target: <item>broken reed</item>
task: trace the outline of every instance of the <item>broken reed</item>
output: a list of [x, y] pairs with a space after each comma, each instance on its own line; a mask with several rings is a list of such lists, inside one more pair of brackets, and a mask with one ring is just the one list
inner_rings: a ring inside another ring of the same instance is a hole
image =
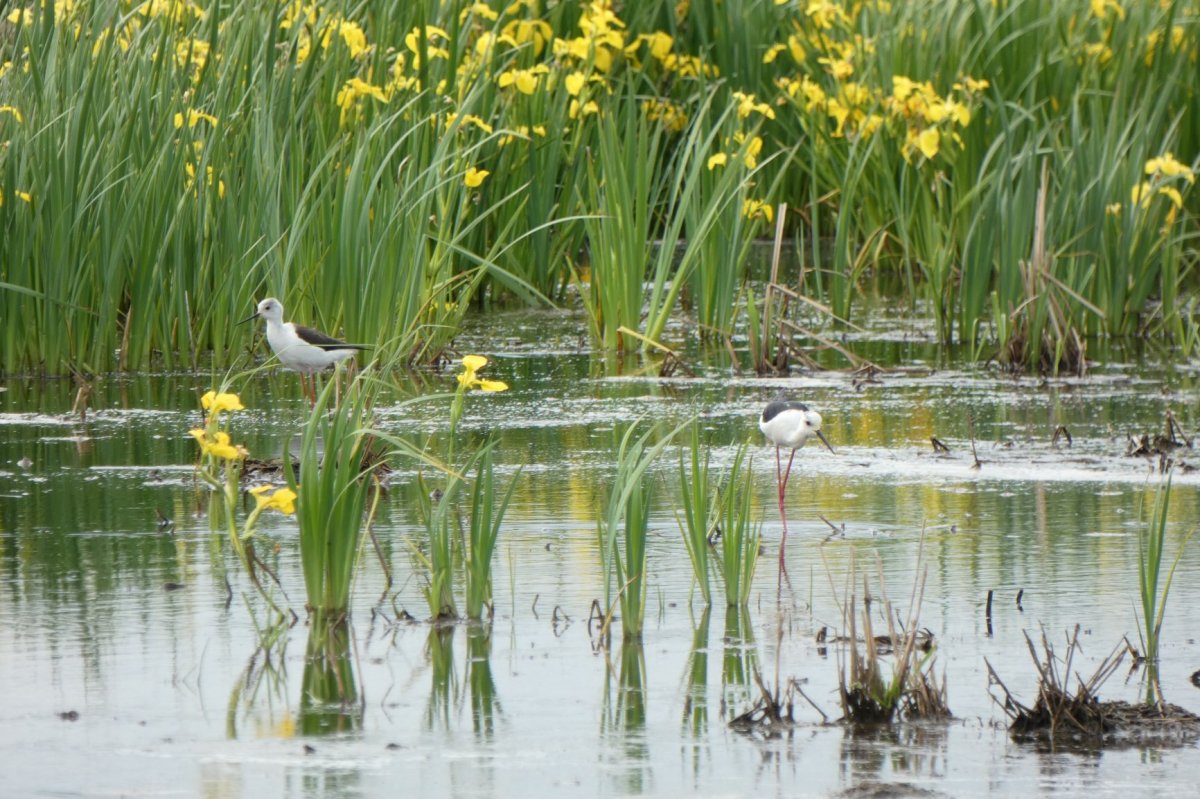
[[[1068, 636], [1065, 657], [1058, 656], [1042, 629], [1041, 642], [1044, 658], [1040, 657], [1033, 639], [1025, 632], [1027, 647], [1038, 673], [1038, 692], [1034, 705], [1028, 707], [1015, 698], [986, 659], [990, 686], [997, 686], [1003, 693], [1003, 701], [992, 694], [992, 698], [1003, 710], [1010, 720], [1010, 731], [1015, 737], [1057, 739], [1061, 736], [1100, 740], [1112, 724], [1106, 717], [1107, 709], [1098, 699], [1099, 688], [1118, 668], [1126, 652], [1124, 647], [1119, 645], [1097, 667], [1091, 677], [1086, 680], [1073, 668], [1075, 656], [1081, 649], [1078, 639], [1080, 628], [1078, 624]], [[1074, 672], [1077, 684], [1074, 694], [1069, 691], [1070, 677]]]
[[[950, 717], [944, 673], [940, 684], [934, 672], [934, 650], [930, 635], [918, 628], [920, 607], [924, 592], [925, 572], [918, 555], [918, 569], [910, 599], [910, 611], [905, 624], [898, 630], [892, 605], [886, 593], [881, 562], [876, 552], [876, 568], [883, 614], [887, 625], [887, 635], [875, 635], [872, 613], [873, 599], [866, 573], [863, 574], [861, 604], [854, 587], [858, 578], [852, 549], [843, 606], [844, 622], [848, 630], [847, 653], [839, 656], [839, 691], [844, 721], [856, 723], [889, 723], [898, 715], [904, 718], [941, 718]], [[884, 658], [890, 654], [893, 660], [890, 670], [884, 667]]]

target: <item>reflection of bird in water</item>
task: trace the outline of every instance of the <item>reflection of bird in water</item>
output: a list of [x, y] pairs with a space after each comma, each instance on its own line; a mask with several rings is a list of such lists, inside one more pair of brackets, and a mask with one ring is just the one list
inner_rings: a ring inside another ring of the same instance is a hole
[[300, 373], [302, 388], [310, 401], [315, 403], [315, 384], [310, 397], [304, 375], [311, 375], [324, 370], [368, 347], [364, 345], [346, 343], [315, 329], [283, 321], [283, 306], [276, 298], [266, 298], [258, 304], [255, 314], [238, 323], [240, 324], [259, 318], [266, 319], [266, 335], [270, 347], [284, 367]]
[[[758, 426], [768, 441], [775, 445], [777, 458], [777, 473], [778, 503], [783, 529], [779, 553], [780, 581], [786, 572], [784, 560], [787, 530], [784, 502], [786, 487], [796, 451], [804, 446], [810, 438], [816, 437], [832, 452], [835, 452], [821, 431], [822, 419], [821, 415], [800, 402], [776, 400], [769, 403], [763, 410]], [[791, 451], [786, 469], [782, 466], [780, 450], [788, 447]]]

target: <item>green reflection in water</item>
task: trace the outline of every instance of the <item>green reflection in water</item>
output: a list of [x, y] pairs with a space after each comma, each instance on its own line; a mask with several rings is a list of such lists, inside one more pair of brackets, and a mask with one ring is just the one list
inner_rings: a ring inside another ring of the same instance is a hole
[[692, 645], [688, 660], [682, 726], [684, 732], [698, 738], [703, 737], [708, 731], [708, 712], [707, 701], [708, 679], [708, 649], [709, 627], [712, 608], [708, 604], [703, 608], [700, 618], [693, 631]]
[[454, 656], [453, 647], [455, 627], [451, 625], [433, 625], [426, 640], [425, 653], [430, 668], [431, 686], [424, 716], [424, 728], [429, 731], [454, 729], [452, 712], [460, 692], [460, 684], [454, 665]]
[[468, 654], [467, 677], [473, 728], [476, 736], [483, 740], [489, 738], [494, 734], [497, 720], [502, 713], [491, 668], [492, 630], [490, 624], [485, 626], [479, 625], [472, 625], [467, 628], [467, 650]]
[[244, 718], [256, 717], [257, 725], [256, 733], [291, 739], [295, 732], [294, 719], [287, 704], [288, 687], [286, 661], [289, 627], [287, 621], [281, 621], [261, 631], [259, 646], [251, 656], [230, 693], [226, 711], [226, 736], [232, 740], [241, 736], [240, 723]]
[[314, 612], [309, 617], [310, 626], [306, 649], [305, 666], [302, 679], [299, 724], [300, 732], [305, 735], [321, 735], [359, 731], [362, 725], [363, 706], [360, 701], [353, 659], [353, 638], [351, 626], [347, 617], [342, 613], [330, 614]]
[[606, 667], [601, 717], [601, 734], [606, 743], [602, 750], [602, 758], [609, 760], [608, 766], [614, 770], [617, 790], [622, 793], [639, 794], [650, 788], [652, 781], [651, 757], [645, 732], [647, 711], [645, 691], [646, 679], [645, 655], [641, 642], [626, 639], [623, 643], [618, 656], [617, 682], [614, 691], [612, 662]]
[[721, 703], [723, 719], [728, 722], [748, 709], [758, 695], [754, 676], [759, 667], [756, 643], [748, 606], [727, 606], [725, 612], [724, 635], [724, 646], [722, 660], [722, 694]]

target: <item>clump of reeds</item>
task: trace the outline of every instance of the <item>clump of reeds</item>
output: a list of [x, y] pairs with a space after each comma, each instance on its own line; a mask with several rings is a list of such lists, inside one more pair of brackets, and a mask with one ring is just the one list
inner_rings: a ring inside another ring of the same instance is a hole
[[1033, 707], [1025, 706], [1014, 697], [986, 659], [990, 685], [996, 685], [1004, 694], [1003, 702], [994, 697], [1011, 721], [1010, 730], [1015, 736], [1045, 735], [1052, 739], [1061, 734], [1098, 738], [1111, 728], [1096, 694], [1101, 685], [1119, 666], [1125, 655], [1124, 648], [1118, 647], [1100, 664], [1089, 679], [1083, 680], [1076, 671], [1077, 686], [1074, 693], [1069, 691], [1069, 680], [1075, 655], [1079, 650], [1078, 634], [1080, 629], [1078, 624], [1067, 637], [1066, 658], [1058, 658], [1043, 629], [1040, 642], [1046, 657], [1041, 659], [1029, 634], [1025, 633], [1026, 643], [1039, 675], [1038, 694]]
[[291, 489], [297, 492], [297, 517], [300, 528], [300, 553], [309, 610], [319, 615], [344, 615], [349, 612], [350, 592], [368, 520], [366, 516], [366, 504], [372, 478], [373, 467], [364, 468], [364, 459], [370, 447], [369, 411], [373, 395], [364, 376], [360, 375], [351, 382], [340, 402], [331, 406], [337, 380], [331, 380], [321, 392], [302, 431], [298, 474], [293, 470], [289, 457], [284, 459], [285, 472]]
[[751, 459], [747, 460], [748, 444], [743, 444], [739, 449], [718, 494], [717, 507], [720, 523], [720, 537], [715, 543], [719, 553], [717, 563], [724, 582], [727, 606], [745, 606], [748, 602], [759, 555], [761, 535], [761, 519], [756, 520], [753, 499], [753, 474]]
[[[918, 621], [925, 581], [925, 573], [922, 568], [914, 582], [908, 618], [902, 628], [897, 628], [893, 608], [884, 588], [881, 562], [876, 558], [883, 615], [887, 623], [887, 635], [876, 636], [872, 616], [873, 597], [865, 574], [863, 578], [861, 605], [854, 589], [856, 574], [852, 555], [843, 613], [848, 632], [846, 661], [839, 658], [840, 697], [844, 720], [853, 723], [888, 723], [897, 718], [945, 718], [951, 715], [948, 707], [945, 676], [939, 681], [935, 673], [935, 652], [930, 634], [918, 628]], [[890, 655], [893, 661], [890, 667], [885, 666], [884, 658]]]
[[[428, 447], [418, 447], [396, 436], [380, 434], [398, 452], [415, 458], [444, 476], [446, 481], [436, 486], [423, 475], [418, 478], [418, 502], [427, 535], [427, 546], [412, 545], [415, 560], [425, 571], [426, 584], [423, 591], [434, 622], [456, 621], [460, 618], [456, 588], [456, 573], [461, 569], [467, 619], [482, 620], [486, 608], [490, 615], [492, 596], [491, 566], [503, 519], [521, 470], [513, 476], [503, 494], [498, 493], [495, 482], [493, 452], [498, 442], [495, 438], [477, 447], [456, 455], [459, 425], [466, 408], [467, 395], [478, 389], [486, 393], [504, 392], [509, 387], [502, 381], [481, 378], [477, 373], [488, 365], [488, 359], [480, 355], [466, 355], [461, 360], [463, 371], [456, 375], [457, 387], [451, 398], [445, 461], [431, 455]], [[464, 501], [469, 502], [469, 510], [464, 513], [461, 506]], [[457, 460], [462, 460], [462, 467], [454, 466]]]
[[646, 543], [652, 488], [651, 481], [644, 479], [649, 466], [688, 421], [664, 434], [656, 424], [637, 437], [638, 423], [631, 424], [621, 438], [618, 450], [616, 474], [607, 494], [607, 500], [597, 525], [597, 530], [605, 580], [606, 611], [600, 638], [606, 642], [615, 604], [619, 604], [623, 635], [626, 640], [641, 638], [644, 617], [646, 593]]
[[[473, 480], [453, 470], [448, 473], [444, 488], [433, 490], [423, 477], [419, 479], [421, 507], [428, 539], [428, 551], [415, 550], [417, 561], [427, 570], [427, 583], [423, 591], [434, 621], [453, 621], [459, 618], [455, 575], [461, 565], [467, 619], [480, 620], [491, 607], [492, 599], [491, 566], [502, 522], [516, 485], [517, 474], [511, 479], [503, 495], [497, 496], [492, 452], [497, 442], [493, 441], [473, 453], [463, 469], [464, 474], [476, 473]], [[459, 508], [465, 497], [469, 498], [470, 508], [465, 517]]]
[[748, 601], [759, 553], [760, 525], [754, 518], [752, 470], [747, 460], [748, 444], [740, 447], [729, 469], [716, 491], [711, 484], [707, 452], [701, 460], [698, 428], [693, 423], [687, 469], [681, 448], [679, 474], [683, 507], [681, 531], [701, 594], [706, 603], [711, 603], [709, 561], [715, 551], [717, 568], [724, 582], [727, 604], [731, 606], [745, 605]]
[[1162, 571], [1170, 501], [1171, 479], [1170, 474], [1157, 490], [1151, 517], [1145, 525], [1139, 528], [1138, 543], [1138, 569], [1140, 602], [1142, 614], [1139, 620], [1139, 636], [1148, 668], [1146, 703], [1163, 703], [1157, 670], [1161, 630], [1165, 614], [1167, 600], [1175, 572], [1188, 542], [1195, 532], [1195, 526], [1187, 533], [1180, 544], [1163, 582]]
[[709, 481], [709, 452], [705, 450], [702, 458], [698, 424], [692, 424], [690, 432], [690, 446], [686, 463], [683, 448], [680, 448], [678, 469], [682, 507], [681, 532], [698, 588], [706, 605], [711, 603], [711, 593], [709, 579], [709, 546], [718, 529], [716, 520], [711, 512], [714, 498]]

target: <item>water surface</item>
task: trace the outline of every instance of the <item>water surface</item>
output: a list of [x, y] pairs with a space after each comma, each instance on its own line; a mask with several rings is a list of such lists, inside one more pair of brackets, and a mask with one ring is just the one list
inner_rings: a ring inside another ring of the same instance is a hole
[[[1078, 623], [1084, 648], [1075, 667], [1085, 674], [1126, 637], [1137, 643], [1137, 533], [1160, 479], [1158, 459], [1126, 456], [1129, 437], [1161, 431], [1169, 409], [1189, 436], [1198, 426], [1196, 368], [1141, 354], [1073, 379], [1020, 378], [949, 361], [902, 322], [860, 345], [869, 357], [906, 366], [870, 381], [840, 368], [765, 379], [694, 359], [697, 376], [660, 378], [654, 365], [600, 358], [581, 348], [574, 320], [529, 313], [489, 321], [461, 345], [493, 357], [486, 375], [509, 382], [509, 393], [469, 397], [459, 447], [496, 434], [498, 467], [505, 478], [523, 468], [495, 562], [495, 619], [489, 628], [396, 623], [396, 610], [427, 617], [411, 552], [422, 536], [415, 509], [415, 464], [398, 463], [375, 529], [397, 584], [385, 602], [383, 569], [366, 556], [355, 591], [353, 674], [363, 697], [357, 710], [315, 704], [305, 698], [307, 624], [292, 627], [283, 647], [260, 653], [254, 623], [263, 616], [223, 539], [209, 529], [206, 493], [192, 479], [199, 394], [212, 385], [208, 375], [107, 377], [96, 384], [86, 422], [70, 414], [75, 390], [68, 382], [6, 379], [0, 396], [0, 611], [0, 768], [5, 796], [314, 796], [459, 795], [826, 796], [883, 782], [951, 795], [1192, 796], [1200, 757], [1195, 747], [1051, 753], [1010, 741], [988, 690], [985, 657], [1020, 697], [1032, 703], [1035, 676], [1023, 635], [1045, 633], [1057, 643]], [[596, 651], [588, 629], [588, 607], [605, 592], [594, 523], [621, 433], [630, 422], [673, 424], [698, 415], [715, 469], [728, 467], [740, 442], [751, 440], [765, 543], [751, 604], [744, 613], [701, 608], [676, 523], [678, 450], [670, 448], [654, 470], [648, 623], [643, 643]], [[908, 614], [913, 579], [927, 574], [919, 624], [934, 632], [955, 720], [858, 734], [836, 723], [839, 649], [817, 645], [816, 631], [844, 629], [840, 605], [852, 556], [877, 591], [877, 567], [900, 614]], [[836, 451], [801, 450], [788, 497], [790, 590], [778, 602], [774, 454], [755, 431], [758, 408], [782, 390], [819, 408]], [[1188, 611], [1200, 598], [1200, 557], [1194, 541], [1180, 560], [1163, 631], [1162, 682], [1168, 700], [1200, 713], [1200, 692], [1188, 679], [1200, 666], [1200, 619]], [[280, 374], [239, 383], [238, 436], [255, 456], [279, 453], [307, 412], [294, 376]], [[452, 390], [451, 373], [404, 376], [377, 409], [380, 426], [442, 451], [449, 403], [399, 404], [408, 396]], [[825, 715], [801, 702], [792, 733], [773, 738], [732, 732], [726, 721], [751, 707], [755, 668], [770, 682], [794, 676]], [[263, 535], [279, 546], [272, 562], [304, 619], [295, 519], [266, 519]], [[1168, 554], [1196, 524], [1199, 476], [1176, 470]], [[1121, 670], [1103, 689], [1104, 698], [1136, 700], [1143, 690], [1140, 673]], [[984, 609], [989, 590], [994, 596], [990, 635]], [[951, 451], [934, 453], [931, 436]]]

